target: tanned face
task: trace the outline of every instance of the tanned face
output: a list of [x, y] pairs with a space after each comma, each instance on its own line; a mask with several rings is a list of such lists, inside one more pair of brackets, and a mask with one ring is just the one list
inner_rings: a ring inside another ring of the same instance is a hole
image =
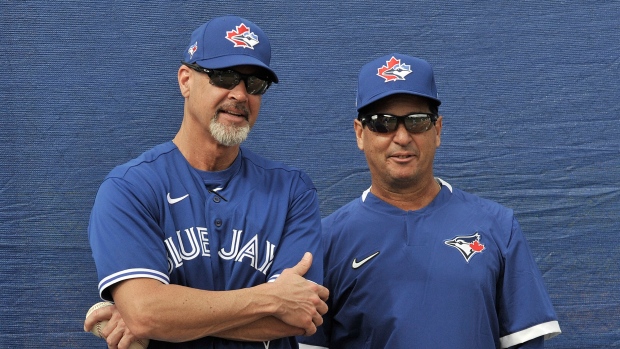
[[[207, 74], [195, 71], [188, 68], [186, 73], [192, 75], [188, 82], [189, 88], [186, 92], [186, 109], [193, 125], [199, 125], [200, 130], [209, 135], [218, 143], [228, 146], [237, 145], [244, 140], [257, 119], [260, 108], [262, 95], [248, 95], [244, 81], [240, 83], [231, 90], [212, 85]], [[237, 66], [232, 69], [244, 74], [252, 74], [258, 72], [259, 68], [251, 66]]]
[[[364, 151], [371, 174], [373, 187], [378, 186], [392, 192], [397, 192], [433, 180], [433, 163], [436, 150], [440, 143], [440, 136], [442, 121], [440, 117], [434, 126], [426, 132], [416, 134], [408, 132], [403, 124], [399, 124], [396, 131], [389, 133], [376, 133], [363, 126], [360, 121], [356, 120], [354, 125], [359, 149]], [[368, 114], [382, 113], [400, 116], [416, 113], [431, 113], [428, 100], [417, 96], [402, 94], [397, 94], [382, 99], [369, 106], [363, 113]]]

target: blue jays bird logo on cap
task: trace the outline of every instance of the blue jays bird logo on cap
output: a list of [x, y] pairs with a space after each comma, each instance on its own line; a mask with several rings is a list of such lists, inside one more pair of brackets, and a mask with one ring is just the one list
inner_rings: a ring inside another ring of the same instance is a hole
[[258, 36], [252, 32], [243, 22], [241, 25], [237, 26], [235, 30], [229, 31], [226, 32], [226, 39], [227, 39], [235, 44], [234, 48], [235, 47], [240, 47], [254, 49], [254, 46], [259, 43]]
[[194, 44], [189, 47], [188, 52], [190, 56], [190, 60], [192, 58], [194, 53], [197, 51], [198, 47], [197, 42], [194, 43]]
[[486, 247], [480, 243], [480, 235], [476, 232], [475, 234], [467, 236], [457, 236], [450, 240], [445, 240], [444, 243], [449, 246], [451, 246], [459, 250], [468, 263], [472, 256], [483, 251]]
[[393, 55], [389, 61], [386, 61], [386, 65], [379, 68], [377, 75], [385, 79], [385, 83], [386, 82], [401, 80], [405, 80], [405, 77], [411, 73], [412, 73], [410, 66], [401, 62], [400, 59], [396, 59]]

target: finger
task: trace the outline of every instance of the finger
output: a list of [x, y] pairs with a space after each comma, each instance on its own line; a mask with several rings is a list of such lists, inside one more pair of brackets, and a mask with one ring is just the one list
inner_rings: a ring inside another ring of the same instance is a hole
[[314, 323], [310, 325], [311, 326], [305, 328], [305, 332], [304, 336], [310, 336], [316, 333], [317, 330], [315, 324], [314, 326]]
[[120, 336], [118, 331], [114, 331], [108, 335], [106, 336], [108, 337], [104, 337], [108, 346], [109, 349], [117, 349], [118, 347], [118, 343], [122, 337], [122, 333], [120, 333]]
[[305, 274], [309, 269], [312, 264], [312, 254], [308, 252], [306, 252], [298, 264], [291, 268], [294, 273], [301, 276], [305, 275]]
[[95, 323], [92, 323], [94, 322], [88, 320], [88, 317], [84, 322], [84, 323], [83, 327], [85, 332], [90, 332], [93, 327]]
[[293, 333], [292, 335], [297, 336], [305, 336], [305, 332], [306, 333], [304, 329], [302, 328], [295, 328], [297, 329], [297, 333]]
[[326, 287], [318, 285], [320, 286], [318, 293], [318, 294], [321, 299], [321, 300], [326, 301], [329, 297], [329, 289], [326, 288]]
[[[116, 328], [110, 332], [105, 338], [109, 348], [117, 348], [118, 344], [122, 340], [124, 331], [121, 330], [117, 328]], [[108, 326], [107, 325], [105, 329], [104, 327], [104, 331], [106, 330]]]
[[93, 328], [95, 324], [99, 322], [99, 321], [110, 320], [113, 314], [116, 309], [115, 305], [109, 305], [111, 306], [106, 306], [95, 310], [85, 319], [84, 324], [84, 328], [85, 332], [89, 332]]
[[321, 315], [325, 315], [327, 312], [328, 311], [328, 307], [326, 303], [324, 302], [322, 302], [316, 306], [316, 308], [317, 312]]
[[313, 320], [312, 320], [315, 326], [317, 327], [323, 324], [323, 318], [320, 313], [315, 313], [313, 316]]
[[118, 349], [125, 349], [130, 347], [135, 338], [133, 336], [129, 335], [125, 335], [118, 343]]

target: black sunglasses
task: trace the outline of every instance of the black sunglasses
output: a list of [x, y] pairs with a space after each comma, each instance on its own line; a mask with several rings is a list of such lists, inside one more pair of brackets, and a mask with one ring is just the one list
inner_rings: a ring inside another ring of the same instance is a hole
[[422, 133], [427, 131], [434, 125], [437, 120], [438, 116], [430, 113], [414, 113], [403, 116], [399, 116], [388, 114], [375, 114], [362, 116], [358, 116], [358, 120], [360, 120], [363, 126], [367, 126], [369, 130], [379, 133], [387, 133], [395, 131], [398, 127], [398, 124], [402, 121], [407, 131], [413, 133]]
[[271, 84], [271, 80], [267, 77], [261, 76], [243, 74], [230, 69], [210, 69], [202, 67], [196, 64], [183, 62], [181, 63], [196, 71], [207, 74], [210, 79], [210, 83], [215, 86], [231, 90], [242, 81], [244, 81], [248, 93], [252, 95], [261, 95], [265, 93]]

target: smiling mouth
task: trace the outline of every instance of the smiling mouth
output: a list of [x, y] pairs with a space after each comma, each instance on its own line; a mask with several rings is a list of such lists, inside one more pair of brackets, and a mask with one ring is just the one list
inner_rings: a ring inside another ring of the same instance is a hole
[[228, 110], [220, 109], [217, 114], [219, 115], [221, 113], [227, 114], [236, 117], [243, 118], [247, 121], [249, 120], [248, 116], [246, 112], [235, 112]]
[[413, 154], [408, 154], [404, 155], [391, 155], [390, 158], [401, 159], [405, 160], [408, 159], [415, 157]]

